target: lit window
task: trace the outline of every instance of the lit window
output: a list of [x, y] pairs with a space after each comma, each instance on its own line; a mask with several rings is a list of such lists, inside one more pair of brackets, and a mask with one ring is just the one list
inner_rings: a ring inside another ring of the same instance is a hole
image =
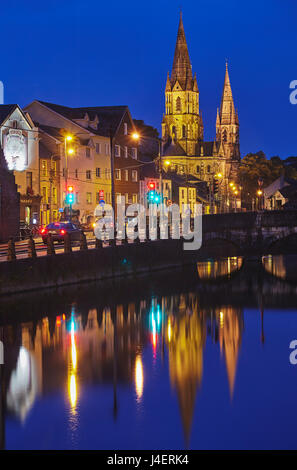
[[115, 145], [115, 155], [116, 157], [120, 157], [120, 146], [119, 145]]
[[135, 204], [137, 203], [138, 199], [138, 195], [137, 194], [133, 194], [132, 197], [132, 203]]
[[109, 155], [110, 151], [109, 146], [110, 145], [106, 143], [105, 146], [105, 154], [108, 155]]
[[128, 158], [128, 148], [126, 145], [124, 148], [124, 157], [127, 158]]
[[137, 159], [137, 149], [136, 148], [132, 148], [131, 150], [132, 154], [132, 157], [133, 159]]
[[87, 170], [86, 173], [86, 179], [90, 180], [91, 178], [91, 170]]
[[47, 162], [46, 160], [42, 160], [41, 165], [41, 175], [44, 177], [48, 176], [47, 175]]
[[129, 179], [129, 174], [128, 170], [124, 170], [125, 174], [125, 181], [128, 181]]
[[86, 200], [87, 204], [91, 204], [92, 202], [92, 194], [91, 192], [87, 192], [86, 195]]
[[117, 180], [121, 180], [121, 170], [117, 169], [115, 171], [115, 179]]
[[124, 123], [124, 135], [127, 135], [128, 133], [128, 127], [127, 123]]
[[132, 180], [133, 182], [137, 182], [138, 180], [138, 175], [136, 170], [132, 170]]

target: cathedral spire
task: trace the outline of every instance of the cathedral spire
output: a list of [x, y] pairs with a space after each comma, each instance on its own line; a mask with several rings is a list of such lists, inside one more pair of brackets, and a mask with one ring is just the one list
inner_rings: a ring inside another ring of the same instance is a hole
[[182, 18], [182, 12], [180, 12], [180, 19], [179, 24], [176, 44], [174, 57], [171, 77], [171, 81], [172, 87], [177, 80], [184, 90], [186, 85], [187, 80], [193, 80], [192, 72], [192, 68], [189, 56]]
[[226, 65], [225, 78], [223, 92], [221, 101], [220, 112], [220, 118], [221, 124], [231, 124], [234, 116], [235, 116], [235, 110], [233, 98], [228, 70], [228, 64], [226, 61]]

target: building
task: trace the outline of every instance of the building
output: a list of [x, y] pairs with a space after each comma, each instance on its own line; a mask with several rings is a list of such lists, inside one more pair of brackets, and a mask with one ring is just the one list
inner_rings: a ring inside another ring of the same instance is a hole
[[138, 202], [139, 182], [137, 152], [137, 147], [131, 136], [135, 130], [134, 124], [127, 106], [87, 107], [73, 108], [35, 100], [30, 104], [26, 108], [40, 129], [57, 140], [61, 176], [60, 193], [60, 202], [61, 208], [66, 207], [66, 216], [69, 212], [65, 203], [67, 186], [71, 185], [74, 189], [75, 195], [75, 201], [72, 209], [81, 222], [87, 223], [92, 220], [95, 207], [101, 201], [111, 205], [111, 145], [114, 159], [115, 197], [124, 196], [127, 204]]
[[269, 210], [290, 209], [297, 209], [297, 181], [290, 178], [286, 178], [283, 174], [281, 176], [264, 189], [263, 193], [264, 201], [264, 209]]
[[3, 152], [0, 148], [0, 242], [6, 241], [10, 238], [14, 238], [18, 237], [19, 233], [20, 205], [20, 198], [18, 193], [14, 175], [8, 171]]
[[39, 156], [39, 136], [37, 127], [34, 124], [29, 114], [24, 112], [16, 103], [9, 105], [0, 105], [0, 146], [3, 151], [8, 170], [13, 172], [17, 189], [20, 194], [20, 220], [29, 223], [34, 219], [39, 220], [40, 204], [41, 200], [40, 191]]
[[214, 141], [208, 142], [204, 141], [204, 133], [202, 115], [199, 104], [199, 92], [196, 75], [193, 75], [181, 14], [180, 18], [171, 77], [168, 73], [165, 91], [165, 112], [162, 122], [163, 155], [164, 167], [175, 171], [180, 174], [193, 175], [208, 183], [210, 195], [214, 196], [213, 187], [215, 178], [219, 175], [220, 181], [220, 190], [216, 197], [216, 205], [225, 210], [231, 203], [228, 198], [228, 184], [237, 180], [237, 175], [240, 158], [239, 137], [239, 125], [238, 114], [235, 109], [227, 64], [226, 65], [225, 78], [220, 108], [217, 112], [216, 127], [216, 135]]

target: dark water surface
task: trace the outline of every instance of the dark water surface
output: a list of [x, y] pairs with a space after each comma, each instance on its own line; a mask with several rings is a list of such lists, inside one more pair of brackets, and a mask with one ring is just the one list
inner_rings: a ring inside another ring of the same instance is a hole
[[1, 368], [2, 399], [0, 407], [0, 446], [9, 449], [297, 449], [297, 366], [290, 363], [290, 342], [297, 338], [297, 256], [267, 257], [261, 262], [248, 262], [240, 258], [230, 258], [218, 261], [207, 261], [188, 271], [159, 272], [148, 278], [132, 278], [112, 283], [84, 285], [11, 297], [2, 298], [0, 305], [0, 339], [4, 342], [5, 364]]

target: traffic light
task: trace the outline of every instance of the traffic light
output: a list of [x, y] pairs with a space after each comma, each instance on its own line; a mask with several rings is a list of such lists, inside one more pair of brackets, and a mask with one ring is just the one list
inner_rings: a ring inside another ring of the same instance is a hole
[[73, 186], [68, 186], [67, 189], [66, 199], [66, 203], [70, 205], [74, 203], [74, 191], [73, 193], [74, 189]]
[[219, 187], [219, 181], [216, 179], [214, 179], [213, 186], [213, 190], [214, 194], [218, 193]]
[[147, 187], [149, 191], [154, 191], [156, 187], [156, 185], [154, 181], [150, 181], [147, 183]]

